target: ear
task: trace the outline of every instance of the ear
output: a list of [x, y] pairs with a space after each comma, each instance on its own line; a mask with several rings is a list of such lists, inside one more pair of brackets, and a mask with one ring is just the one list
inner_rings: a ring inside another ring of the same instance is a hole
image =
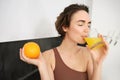
[[67, 32], [68, 31], [68, 27], [64, 26], [62, 27], [64, 32]]

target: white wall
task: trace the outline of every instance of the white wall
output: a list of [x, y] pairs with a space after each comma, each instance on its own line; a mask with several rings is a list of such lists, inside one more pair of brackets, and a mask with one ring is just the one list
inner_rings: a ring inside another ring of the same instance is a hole
[[85, 0], [0, 0], [0, 42], [4, 42], [20, 40], [38, 38], [49, 37], [58, 36], [58, 35], [55, 29], [54, 23], [56, 19], [56, 18], [61, 11], [67, 6], [71, 3], [83, 3], [88, 4], [91, 8], [91, 3], [93, 2], [89, 1], [88, 2]]
[[[120, 17], [120, 3], [119, 5], [120, 1], [120, 0], [93, 0], [92, 11], [92, 27], [96, 27], [99, 31], [101, 33], [105, 35], [107, 35], [109, 32], [112, 33], [112, 31], [120, 31], [120, 19], [119, 21]], [[115, 42], [115, 38], [113, 36], [113, 42], [111, 45], [110, 43], [110, 48], [109, 53], [104, 63], [103, 68], [102, 80], [120, 80], [120, 50], [119, 52], [120, 48], [120, 39], [117, 45], [115, 46], [113, 46], [114, 40]], [[120, 33], [119, 36], [120, 38]], [[116, 35], [112, 35], [114, 36]]]

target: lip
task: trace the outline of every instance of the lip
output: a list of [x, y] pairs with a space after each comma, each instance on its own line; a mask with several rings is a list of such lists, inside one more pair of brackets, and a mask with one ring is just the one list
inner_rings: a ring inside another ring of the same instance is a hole
[[83, 39], [86, 43], [85, 38], [89, 37], [87, 36], [82, 36]]
[[83, 38], [87, 38], [89, 36], [85, 35], [87, 36], [82, 36]]

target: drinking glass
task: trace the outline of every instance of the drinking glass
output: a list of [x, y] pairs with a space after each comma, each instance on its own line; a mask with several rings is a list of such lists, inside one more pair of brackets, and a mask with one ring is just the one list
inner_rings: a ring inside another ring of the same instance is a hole
[[89, 48], [92, 49], [97, 49], [103, 46], [104, 45], [101, 38], [98, 37], [98, 33], [97, 29], [93, 28], [90, 30], [89, 37], [85, 38], [85, 42], [86, 41]]
[[[89, 48], [92, 49], [96, 49], [102, 47], [104, 45], [102, 41], [102, 39], [97, 37], [99, 33], [97, 29], [95, 28], [93, 28], [90, 30], [89, 37], [85, 38], [85, 40], [87, 43]], [[110, 44], [112, 44], [112, 42], [114, 46], [117, 44], [120, 38], [120, 31], [116, 30], [114, 30], [110, 31], [107, 35], [103, 35], [104, 39]]]

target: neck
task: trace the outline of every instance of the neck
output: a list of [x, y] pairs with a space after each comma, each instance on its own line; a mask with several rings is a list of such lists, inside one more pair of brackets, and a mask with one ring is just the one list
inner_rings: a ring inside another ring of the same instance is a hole
[[66, 38], [65, 40], [64, 38], [60, 46], [59, 47], [60, 50], [66, 52], [67, 53], [71, 53], [71, 54], [76, 52], [80, 50], [81, 48], [81, 46], [78, 46], [77, 43], [74, 42], [69, 40], [69, 39]]

